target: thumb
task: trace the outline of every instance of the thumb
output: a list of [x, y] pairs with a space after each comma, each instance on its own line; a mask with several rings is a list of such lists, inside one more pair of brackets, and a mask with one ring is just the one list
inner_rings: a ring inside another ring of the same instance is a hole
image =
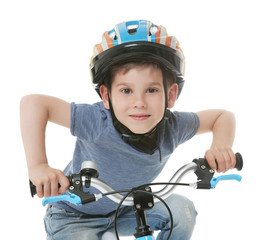
[[207, 152], [206, 150], [205, 157], [210, 167], [215, 170], [218, 168], [215, 156], [212, 151], [208, 150]]
[[59, 177], [59, 185], [60, 183], [59, 193], [63, 193], [67, 191], [70, 184], [70, 183], [67, 177], [62, 173], [61, 173]]

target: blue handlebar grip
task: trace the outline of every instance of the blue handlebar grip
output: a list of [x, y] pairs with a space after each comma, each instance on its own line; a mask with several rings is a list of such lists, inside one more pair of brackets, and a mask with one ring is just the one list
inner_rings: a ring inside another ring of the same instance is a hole
[[230, 174], [232, 175], [226, 175], [220, 176], [216, 178], [214, 177], [212, 178], [210, 184], [211, 182], [211, 189], [214, 189], [215, 188], [217, 183], [220, 181], [225, 180], [235, 180], [240, 182], [242, 178], [240, 175], [234, 174]]
[[50, 197], [45, 198], [42, 202], [43, 206], [47, 205], [48, 204], [60, 201], [67, 201], [76, 205], [80, 205], [82, 204], [81, 199], [80, 197], [72, 193], [69, 195], [62, 195]]

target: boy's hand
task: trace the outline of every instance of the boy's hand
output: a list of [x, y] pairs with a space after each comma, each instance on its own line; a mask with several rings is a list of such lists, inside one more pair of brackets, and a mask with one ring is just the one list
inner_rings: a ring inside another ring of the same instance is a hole
[[[29, 170], [29, 177], [32, 182], [36, 187], [37, 195], [41, 198], [45, 197], [56, 196], [66, 192], [69, 186], [69, 181], [62, 171], [49, 167], [48, 164], [44, 163], [35, 166], [30, 169]], [[61, 187], [59, 189], [59, 183]]]
[[221, 148], [215, 147], [211, 147], [210, 149], [206, 151], [205, 155], [205, 159], [206, 157], [208, 163], [212, 169], [217, 170], [217, 172], [222, 172], [224, 173], [229, 170], [234, 168], [236, 163], [236, 158], [234, 153], [230, 147]]
[[200, 124], [198, 131], [199, 135], [200, 133], [213, 132], [213, 140], [210, 149], [206, 151], [205, 156], [211, 168], [220, 172], [225, 172], [230, 169], [234, 168], [236, 163], [236, 159], [235, 155], [232, 150], [232, 147], [235, 135], [235, 129], [236, 123], [234, 114], [228, 111], [224, 110], [208, 110], [202, 111], [197, 113], [199, 118]]

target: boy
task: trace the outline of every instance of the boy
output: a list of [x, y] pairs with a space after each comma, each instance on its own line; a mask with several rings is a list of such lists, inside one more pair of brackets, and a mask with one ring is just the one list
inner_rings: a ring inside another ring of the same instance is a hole
[[[91, 160], [98, 164], [99, 178], [115, 189], [131, 188], [145, 183], [152, 182], [162, 170], [169, 157], [178, 145], [188, 140], [197, 133], [213, 132], [213, 141], [210, 149], [206, 151], [205, 156], [213, 169], [223, 172], [234, 167], [235, 163], [235, 157], [232, 148], [235, 132], [235, 120], [233, 114], [224, 110], [210, 110], [194, 113], [171, 112], [167, 110], [173, 107], [182, 89], [184, 81], [184, 57], [176, 38], [168, 36], [164, 27], [155, 25], [147, 21], [132, 21], [118, 24], [113, 30], [104, 33], [102, 43], [95, 46], [91, 67], [92, 78], [96, 90], [102, 98], [102, 102], [91, 105], [87, 104], [70, 104], [64, 101], [53, 97], [38, 95], [25, 96], [21, 101], [21, 129], [28, 167], [29, 177], [37, 189], [38, 197], [45, 197], [57, 195], [63, 193], [67, 190], [69, 182], [65, 176], [79, 171], [82, 161]], [[45, 218], [45, 222], [48, 239], [88, 239], [95, 240], [100, 239], [104, 232], [113, 228], [114, 211], [117, 205], [108, 199], [103, 198], [97, 202], [80, 206], [76, 206], [63, 202], [52, 204], [48, 209]], [[48, 121], [70, 128], [72, 134], [77, 137], [73, 159], [63, 172], [52, 168], [48, 165], [45, 149], [45, 129]], [[190, 239], [195, 223], [196, 212], [191, 201], [182, 196], [174, 194], [166, 200], [173, 213], [174, 225], [172, 240]], [[166, 239], [169, 231], [169, 216], [161, 204], [156, 204], [147, 219], [152, 230], [161, 230], [157, 239]], [[120, 235], [131, 235], [135, 226], [135, 215], [130, 207], [123, 207], [120, 212], [118, 227]]]

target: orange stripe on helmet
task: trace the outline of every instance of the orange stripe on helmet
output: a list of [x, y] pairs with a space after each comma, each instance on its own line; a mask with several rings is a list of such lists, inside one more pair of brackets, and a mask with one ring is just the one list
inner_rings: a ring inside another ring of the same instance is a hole
[[103, 52], [103, 48], [102, 48], [101, 44], [96, 44], [95, 47], [97, 50], [99, 54]]
[[160, 43], [161, 33], [161, 25], [160, 27], [156, 25], [155, 26], [157, 27], [158, 31], [156, 33], [156, 43]]
[[166, 38], [166, 40], [165, 45], [169, 47], [171, 47], [172, 38], [174, 37], [170, 36]]
[[109, 33], [107, 30], [104, 34], [104, 36], [106, 40], [108, 48], [110, 48], [114, 46], [113, 43], [113, 41], [109, 35]]

